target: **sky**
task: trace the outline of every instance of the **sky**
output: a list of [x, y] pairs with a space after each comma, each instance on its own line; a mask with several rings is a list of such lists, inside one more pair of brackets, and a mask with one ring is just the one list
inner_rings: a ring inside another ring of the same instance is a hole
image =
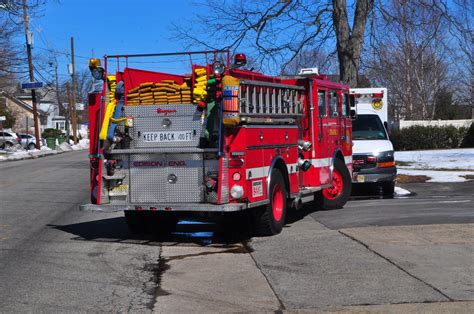
[[[49, 0], [30, 21], [30, 30], [34, 32], [34, 54], [44, 58], [53, 59], [54, 54], [57, 58], [60, 79], [67, 79], [67, 65], [70, 61], [70, 37], [74, 37], [76, 71], [80, 71], [88, 67], [88, 59], [92, 56], [101, 58], [105, 55], [120, 54], [153, 53], [182, 51], [184, 44], [173, 39], [172, 23], [184, 24], [188, 21], [195, 18], [195, 14], [204, 9], [194, 4], [195, 0], [175, 0], [171, 1], [151, 0], [114, 0]], [[172, 63], [168, 60], [163, 60], [161, 66], [163, 71], [180, 73], [183, 69], [183, 62], [188, 60], [178, 60], [178, 63]], [[45, 76], [52, 70], [44, 66], [39, 69]], [[143, 61], [138, 61], [134, 66], [138, 68]], [[140, 66], [149, 68], [149, 63]]]

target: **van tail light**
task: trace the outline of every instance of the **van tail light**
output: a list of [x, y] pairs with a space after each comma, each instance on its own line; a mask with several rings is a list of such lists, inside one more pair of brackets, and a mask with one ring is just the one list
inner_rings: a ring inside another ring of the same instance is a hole
[[395, 161], [390, 161], [388, 162], [381, 162], [377, 164], [377, 167], [382, 168], [388, 167], [392, 167], [395, 166]]
[[368, 156], [367, 159], [367, 163], [376, 163], [377, 161], [377, 157], [375, 156]]

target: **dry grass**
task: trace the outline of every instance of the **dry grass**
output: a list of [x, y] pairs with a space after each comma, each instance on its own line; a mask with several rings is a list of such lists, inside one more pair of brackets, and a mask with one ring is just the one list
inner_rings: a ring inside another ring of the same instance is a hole
[[397, 175], [397, 182], [400, 183], [416, 183], [425, 182], [430, 179], [430, 177], [423, 175], [404, 175], [401, 174]]

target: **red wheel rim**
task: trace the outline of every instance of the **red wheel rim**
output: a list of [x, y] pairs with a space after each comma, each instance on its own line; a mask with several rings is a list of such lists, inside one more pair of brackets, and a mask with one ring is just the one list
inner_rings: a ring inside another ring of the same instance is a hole
[[323, 195], [326, 199], [333, 200], [340, 196], [343, 190], [343, 179], [339, 171], [335, 169], [333, 172], [332, 185], [331, 187], [323, 189]]
[[275, 184], [272, 195], [272, 207], [274, 219], [277, 221], [280, 221], [282, 217], [283, 213], [284, 198], [282, 190], [279, 184]]

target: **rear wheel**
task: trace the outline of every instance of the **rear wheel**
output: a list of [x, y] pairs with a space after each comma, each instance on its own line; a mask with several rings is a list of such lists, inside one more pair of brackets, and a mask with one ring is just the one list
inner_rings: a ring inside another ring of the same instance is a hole
[[351, 193], [351, 179], [350, 174], [345, 164], [342, 160], [336, 158], [335, 160], [333, 173], [332, 178], [331, 186], [322, 190], [322, 191], [317, 193], [316, 198], [316, 204], [318, 208], [326, 210], [336, 209], [341, 208], [345, 205], [349, 198]]
[[128, 210], [124, 212], [125, 216], [126, 222], [131, 233], [136, 234], [142, 233], [157, 234], [164, 234], [172, 232], [176, 230], [176, 226], [178, 222], [179, 218], [172, 213], [168, 213], [152, 211], [144, 211]]
[[129, 210], [125, 210], [127, 211], [124, 211], [126, 223], [131, 233], [135, 234], [142, 233], [146, 231], [145, 225], [146, 221], [145, 216], [145, 212], [141, 211]]
[[268, 205], [254, 210], [254, 223], [255, 233], [260, 236], [268, 236], [280, 233], [285, 223], [287, 204], [287, 199], [288, 195], [287, 190], [282, 173], [277, 169], [272, 169], [269, 191], [270, 195], [269, 194], [270, 201]]
[[28, 150], [32, 150], [36, 148], [35, 144], [34, 143], [30, 143], [29, 145], [28, 143]]
[[391, 182], [384, 182], [381, 184], [384, 196], [393, 196], [395, 187], [395, 182], [393, 181], [389, 181]]
[[174, 213], [164, 212], [149, 212], [149, 218], [147, 222], [149, 232], [156, 234], [162, 234], [161, 235], [170, 233], [176, 231], [176, 227], [179, 220], [178, 216]]

